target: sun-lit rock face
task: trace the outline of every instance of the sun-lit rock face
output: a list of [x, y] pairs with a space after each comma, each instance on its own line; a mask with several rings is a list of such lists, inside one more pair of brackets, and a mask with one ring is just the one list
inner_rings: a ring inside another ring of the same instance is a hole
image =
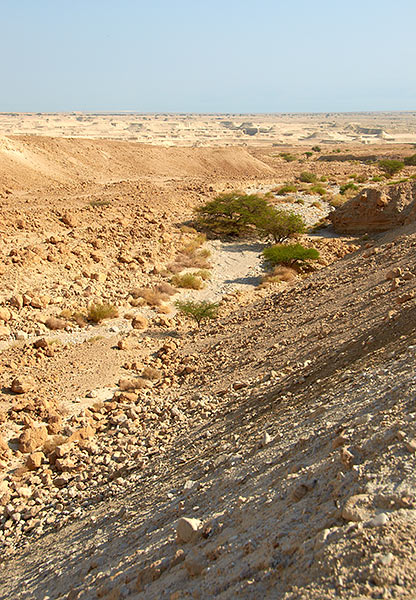
[[416, 221], [416, 182], [406, 182], [392, 186], [388, 186], [381, 188], [367, 188], [333, 212], [330, 217], [336, 231], [344, 233], [354, 233], [384, 231]]

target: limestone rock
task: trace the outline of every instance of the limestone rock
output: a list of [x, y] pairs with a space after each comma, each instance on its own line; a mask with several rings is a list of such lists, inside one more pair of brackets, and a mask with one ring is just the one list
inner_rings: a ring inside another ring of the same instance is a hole
[[393, 228], [411, 223], [416, 220], [416, 182], [406, 182], [391, 186], [387, 186], [378, 189], [372, 188], [363, 189], [360, 193], [330, 214], [330, 218], [336, 231], [350, 234], [367, 232], [386, 231]]
[[136, 315], [132, 321], [132, 327], [135, 329], [139, 329], [143, 330], [148, 328], [149, 323], [147, 319], [144, 316], [140, 315]]
[[28, 452], [31, 453], [43, 445], [47, 438], [48, 434], [46, 427], [42, 425], [38, 427], [34, 426], [28, 428], [24, 430], [19, 439], [19, 450], [24, 453]]
[[192, 518], [182, 517], [178, 522], [176, 530], [177, 538], [178, 542], [187, 543], [193, 541], [198, 535], [198, 531], [202, 524], [199, 519]]
[[22, 376], [15, 378], [12, 382], [11, 387], [11, 391], [16, 394], [22, 394], [26, 393], [34, 388], [35, 382], [32, 377], [26, 377]]

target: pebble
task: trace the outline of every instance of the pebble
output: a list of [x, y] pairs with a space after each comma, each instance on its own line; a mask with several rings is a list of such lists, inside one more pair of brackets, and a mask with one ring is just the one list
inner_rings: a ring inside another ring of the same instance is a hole
[[385, 513], [380, 513], [374, 517], [367, 522], [368, 527], [378, 527], [383, 526], [387, 523], [389, 519], [387, 514]]

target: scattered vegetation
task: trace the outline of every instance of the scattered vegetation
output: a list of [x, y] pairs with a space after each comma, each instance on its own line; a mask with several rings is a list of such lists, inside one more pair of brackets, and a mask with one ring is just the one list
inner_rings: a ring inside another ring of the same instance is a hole
[[383, 159], [378, 162], [379, 168], [384, 172], [390, 177], [391, 177], [403, 169], [405, 165], [402, 161], [395, 159]]
[[218, 314], [219, 304], [206, 301], [202, 301], [200, 302], [188, 300], [189, 301], [177, 301], [175, 304], [181, 314], [191, 318], [197, 323], [200, 328], [203, 321], [217, 318]]
[[271, 272], [265, 274], [262, 278], [262, 283], [261, 287], [267, 284], [285, 282], [291, 282], [295, 280], [298, 274], [293, 268], [283, 266], [279, 265], [274, 268]]
[[316, 184], [316, 185], [311, 186], [309, 190], [308, 191], [312, 194], [317, 194], [321, 196], [323, 196], [325, 195], [327, 190], [321, 185], [320, 184]]
[[416, 166], [416, 154], [411, 155], [411, 156], [404, 158], [404, 165], [409, 166]]
[[321, 147], [318, 145], [316, 145], [312, 147], [312, 151], [319, 153], [321, 152]]
[[95, 323], [99, 323], [103, 320], [117, 317], [118, 313], [117, 309], [114, 305], [107, 303], [95, 303], [89, 307], [87, 316], [88, 320]]
[[199, 290], [203, 288], [204, 286], [203, 282], [201, 278], [191, 273], [185, 273], [183, 274], [177, 274], [172, 277], [172, 283], [179, 288]]
[[357, 185], [351, 182], [349, 182], [345, 184], [340, 186], [340, 193], [341, 195], [345, 195], [347, 191], [356, 191], [360, 188]]
[[161, 291], [162, 285], [166, 290], [166, 286], [169, 285], [172, 290], [175, 290], [170, 284], [161, 284], [157, 287], [145, 288], [135, 288], [132, 292], [132, 296], [137, 299], [138, 298], [142, 298], [147, 305], [152, 306], [160, 306], [164, 302], [168, 300], [171, 294]]
[[290, 153], [280, 153], [280, 155], [278, 155], [282, 158], [287, 162], [292, 162], [297, 160], [297, 157], [294, 155]]
[[286, 184], [281, 187], [275, 190], [278, 195], [284, 195], [297, 192], [298, 187], [294, 184]]
[[315, 174], [305, 171], [300, 173], [299, 179], [301, 182], [308, 183], [315, 183], [317, 180], [317, 178]]
[[92, 207], [106, 207], [111, 205], [111, 201], [109, 200], [91, 200], [88, 204]]
[[309, 265], [309, 261], [319, 259], [319, 252], [314, 248], [307, 248], [298, 243], [289, 245], [284, 244], [280, 244], [264, 249], [263, 252], [264, 258], [273, 265], [282, 265], [290, 267], [295, 267], [301, 269]]
[[334, 195], [329, 199], [329, 203], [332, 207], [336, 208], [344, 204], [347, 200], [346, 195], [337, 194], [335, 195]]
[[193, 273], [193, 275], [194, 275], [201, 278], [203, 281], [207, 281], [211, 279], [211, 275], [210, 271], [205, 269], [201, 269]]

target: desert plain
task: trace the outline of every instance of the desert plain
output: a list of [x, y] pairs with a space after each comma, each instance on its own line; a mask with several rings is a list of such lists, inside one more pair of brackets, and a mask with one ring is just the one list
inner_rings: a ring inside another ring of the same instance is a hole
[[[414, 366], [416, 346], [416, 113], [379, 113], [254, 115], [74, 114], [0, 114], [0, 379], [0, 598], [87, 600], [214, 598], [308, 599], [413, 598], [416, 585], [416, 419]], [[271, 273], [261, 251], [272, 242], [253, 233], [239, 238], [202, 230], [194, 211], [224, 193], [257, 194], [276, 209], [300, 214], [308, 229], [288, 240], [319, 250], [319, 258], [307, 267]], [[218, 302], [218, 316], [198, 326], [177, 308], [176, 300]], [[400, 161], [397, 173], [387, 173], [382, 161]], [[198, 289], [181, 286], [187, 273]]]

